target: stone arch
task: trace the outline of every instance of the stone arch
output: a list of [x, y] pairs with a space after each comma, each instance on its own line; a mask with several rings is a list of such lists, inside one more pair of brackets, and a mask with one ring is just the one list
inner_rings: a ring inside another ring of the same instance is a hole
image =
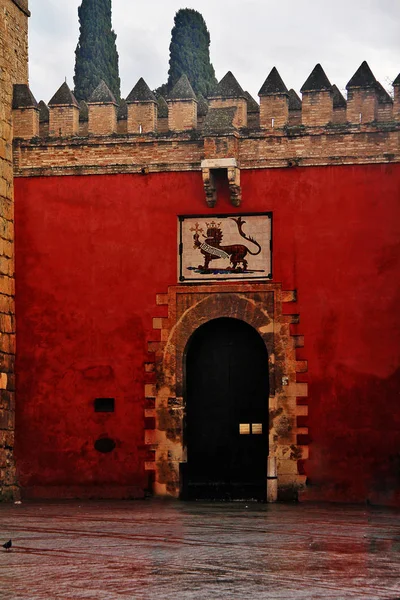
[[282, 313], [282, 304], [295, 301], [295, 292], [282, 292], [279, 284], [241, 284], [198, 286], [173, 286], [167, 293], [157, 296], [157, 304], [168, 306], [168, 318], [154, 318], [153, 328], [161, 330], [161, 341], [149, 343], [149, 350], [154, 352], [154, 362], [146, 364], [147, 371], [154, 373], [155, 383], [146, 385], [146, 418], [152, 422], [152, 428], [148, 427], [145, 434], [147, 453], [146, 469], [154, 473], [153, 489], [156, 494], [178, 496], [180, 492], [180, 465], [186, 461], [186, 451], [183, 440], [183, 422], [185, 411], [183, 396], [183, 375], [184, 355], [187, 344], [196, 329], [210, 320], [223, 317], [235, 318], [246, 322], [260, 334], [267, 348], [269, 360], [270, 394], [270, 457], [271, 475], [277, 469], [277, 480], [271, 480], [271, 490], [277, 482], [281, 497], [286, 491], [293, 495], [304, 485], [305, 477], [300, 472], [299, 467], [308, 454], [308, 448], [298, 443], [298, 436], [305, 433], [304, 427], [298, 428], [298, 416], [307, 416], [306, 404], [298, 404], [297, 398], [307, 396], [307, 384], [296, 382], [296, 373], [306, 371], [306, 361], [296, 361], [296, 349], [301, 343], [300, 336], [291, 335], [290, 325], [298, 321], [298, 315], [286, 315]]
[[[174, 385], [177, 397], [183, 394], [181, 373], [177, 365], [183, 361], [185, 349], [190, 338], [200, 326], [211, 320], [224, 317], [233, 318], [244, 321], [255, 329], [261, 336], [273, 361], [273, 330], [272, 331], [273, 316], [269, 315], [267, 309], [262, 309], [250, 298], [235, 293], [223, 294], [216, 293], [206, 297], [187, 310], [172, 329], [169, 338], [166, 343], [163, 354], [162, 373], [158, 379], [158, 383], [164, 378], [168, 377], [168, 383]], [[273, 362], [269, 365], [273, 374], [274, 368]]]

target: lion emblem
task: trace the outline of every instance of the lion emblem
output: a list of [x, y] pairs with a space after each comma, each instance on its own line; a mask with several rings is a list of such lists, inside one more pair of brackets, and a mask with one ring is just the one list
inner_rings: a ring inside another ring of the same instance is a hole
[[253, 244], [257, 247], [257, 251], [251, 251], [245, 244], [222, 245], [223, 233], [219, 223], [212, 222], [207, 224], [207, 228], [206, 235], [202, 234], [203, 241], [200, 240], [200, 234], [203, 230], [198, 228], [198, 223], [195, 229], [190, 230], [194, 232], [193, 239], [195, 248], [199, 249], [204, 258], [204, 264], [197, 267], [204, 273], [209, 272], [209, 265], [211, 261], [219, 259], [229, 259], [231, 265], [226, 269], [232, 272], [242, 272], [246, 271], [248, 264], [246, 257], [248, 254], [254, 256], [259, 255], [262, 249], [259, 243], [253, 238], [246, 235], [243, 231], [243, 226], [246, 222], [240, 217], [236, 218], [230, 217], [237, 225], [239, 235], [247, 241]]

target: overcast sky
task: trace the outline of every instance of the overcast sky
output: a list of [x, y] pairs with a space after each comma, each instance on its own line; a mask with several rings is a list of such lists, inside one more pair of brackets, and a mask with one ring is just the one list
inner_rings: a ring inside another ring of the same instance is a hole
[[[316, 64], [320, 62], [330, 80], [342, 90], [363, 60], [367, 61], [377, 79], [387, 88], [400, 71], [400, 0], [183, 0], [113, 0], [113, 28], [117, 35], [122, 97], [126, 97], [139, 78], [143, 77], [152, 89], [167, 81], [170, 36], [175, 12], [181, 8], [193, 8], [202, 13], [211, 35], [211, 58], [218, 80], [230, 69], [243, 88], [257, 98], [257, 93], [272, 67], [276, 66], [287, 87], [298, 91]], [[73, 90], [74, 52], [78, 40], [79, 26], [77, 9], [82, 0], [30, 0], [30, 87], [36, 99], [48, 101], [66, 78], [69, 85]]]

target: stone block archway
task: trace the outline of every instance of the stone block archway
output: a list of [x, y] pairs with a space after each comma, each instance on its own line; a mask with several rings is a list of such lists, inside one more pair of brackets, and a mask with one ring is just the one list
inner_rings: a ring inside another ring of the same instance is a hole
[[[186, 449], [183, 436], [185, 412], [184, 397], [184, 360], [187, 343], [196, 329], [212, 319], [227, 317], [243, 320], [255, 329], [261, 336], [267, 348], [269, 359], [270, 392], [269, 405], [269, 434], [270, 464], [276, 466], [278, 490], [278, 497], [295, 497], [305, 483], [305, 477], [302, 473], [303, 461], [308, 458], [308, 446], [299, 443], [309, 431], [302, 425], [308, 409], [304, 399], [307, 395], [307, 383], [297, 383], [297, 373], [307, 371], [307, 362], [296, 360], [296, 348], [302, 346], [302, 336], [292, 335], [290, 325], [298, 322], [298, 315], [284, 314], [283, 304], [297, 301], [295, 292], [282, 290], [280, 284], [270, 283], [256, 284], [237, 283], [200, 286], [172, 286], [167, 293], [157, 295], [157, 305], [168, 305], [168, 318], [154, 318], [152, 327], [161, 331], [160, 342], [149, 342], [149, 351], [154, 352], [154, 362], [147, 363], [146, 370], [154, 372], [155, 383], [146, 385], [145, 391], [146, 403], [145, 414], [147, 426], [145, 433], [145, 442], [147, 453], [145, 468], [153, 473], [153, 492], [158, 495], [180, 497], [180, 465], [186, 462]], [[298, 426], [299, 416], [302, 426]]]

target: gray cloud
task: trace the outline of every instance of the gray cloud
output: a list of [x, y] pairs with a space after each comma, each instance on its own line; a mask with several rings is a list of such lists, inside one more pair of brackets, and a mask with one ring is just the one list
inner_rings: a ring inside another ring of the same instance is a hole
[[[400, 72], [400, 37], [398, 33], [400, 18], [400, 2], [396, 0], [304, 0], [300, 3], [296, 0], [218, 0], [193, 0], [189, 6], [201, 12], [205, 19], [211, 35], [211, 57], [219, 79], [230, 69], [245, 89], [255, 96], [272, 67], [276, 65], [287, 86], [299, 90], [316, 63], [321, 63], [331, 81], [342, 89], [363, 60], [367, 60], [373, 72], [385, 87]], [[127, 95], [141, 75], [153, 89], [167, 80], [170, 35], [175, 12], [186, 5], [177, 0], [134, 0], [113, 0], [113, 26], [117, 36], [123, 96]], [[32, 90], [36, 97], [48, 101], [67, 76], [68, 84], [73, 88], [74, 52], [78, 39], [78, 21], [77, 10], [80, 0], [32, 0], [30, 26], [30, 80]]]

